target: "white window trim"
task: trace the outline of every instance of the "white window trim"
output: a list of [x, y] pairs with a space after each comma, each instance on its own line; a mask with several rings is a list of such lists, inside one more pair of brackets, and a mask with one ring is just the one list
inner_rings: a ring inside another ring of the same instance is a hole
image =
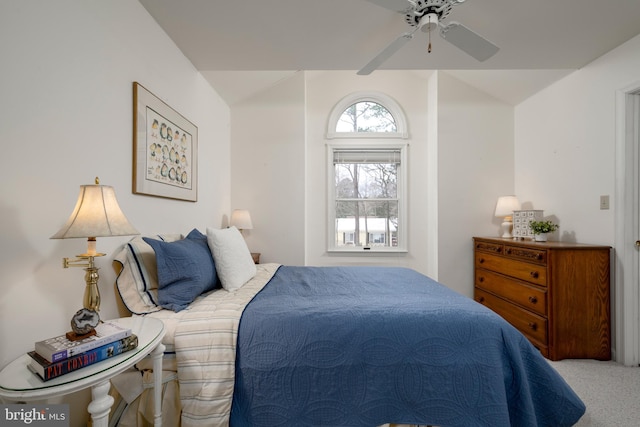
[[[339, 101], [333, 108], [329, 117], [326, 138], [331, 139], [343, 138], [354, 139], [406, 139], [409, 137], [405, 115], [399, 104], [392, 98], [384, 93], [371, 91], [364, 92], [356, 92], [346, 96]], [[373, 102], [384, 106], [392, 115], [396, 122], [397, 132], [336, 132], [336, 127], [339, 120], [345, 110], [350, 106], [359, 102]]]
[[[327, 252], [336, 254], [341, 253], [357, 254], [386, 253], [408, 253], [407, 212], [408, 161], [408, 143], [388, 143], [377, 140], [361, 141], [355, 141], [327, 144], [327, 186], [328, 190], [327, 207], [328, 215]], [[380, 246], [362, 247], [336, 247], [335, 242], [335, 179], [335, 173], [333, 161], [334, 149], [367, 148], [399, 149], [401, 153], [401, 160], [399, 174], [398, 197], [399, 203], [398, 207], [399, 211], [398, 218], [400, 226], [398, 230], [399, 247]]]

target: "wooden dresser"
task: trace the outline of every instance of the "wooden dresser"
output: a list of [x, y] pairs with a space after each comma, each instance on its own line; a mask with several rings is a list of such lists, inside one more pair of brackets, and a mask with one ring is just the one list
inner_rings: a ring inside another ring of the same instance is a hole
[[474, 297], [476, 301], [492, 309], [523, 333], [543, 355], [551, 360], [559, 360], [567, 358], [589, 358], [608, 361], [611, 357], [610, 308], [610, 247], [556, 242], [521, 241], [508, 239], [474, 237]]

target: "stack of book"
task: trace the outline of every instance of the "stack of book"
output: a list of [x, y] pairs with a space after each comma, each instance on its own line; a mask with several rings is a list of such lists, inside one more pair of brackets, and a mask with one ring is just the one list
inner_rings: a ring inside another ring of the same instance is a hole
[[28, 367], [31, 371], [39, 376], [44, 382], [128, 351], [135, 349], [138, 344], [138, 337], [131, 330], [115, 322], [102, 322], [95, 328], [96, 334], [73, 342], [62, 335], [41, 341], [35, 343], [35, 350], [28, 352], [30, 359]]

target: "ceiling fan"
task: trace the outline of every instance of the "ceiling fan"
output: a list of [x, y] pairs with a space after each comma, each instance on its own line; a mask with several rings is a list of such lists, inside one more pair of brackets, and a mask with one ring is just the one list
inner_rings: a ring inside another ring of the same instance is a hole
[[431, 52], [430, 33], [438, 28], [441, 37], [479, 61], [485, 61], [495, 54], [499, 50], [497, 46], [473, 31], [458, 22], [452, 21], [447, 24], [442, 22], [450, 13], [455, 6], [463, 3], [467, 0], [366, 0], [370, 2], [385, 8], [405, 15], [405, 21], [414, 29], [401, 35], [397, 38], [361, 69], [356, 74], [361, 75], [368, 75], [376, 69], [413, 38], [413, 34], [419, 29], [429, 34], [429, 47], [427, 51]]

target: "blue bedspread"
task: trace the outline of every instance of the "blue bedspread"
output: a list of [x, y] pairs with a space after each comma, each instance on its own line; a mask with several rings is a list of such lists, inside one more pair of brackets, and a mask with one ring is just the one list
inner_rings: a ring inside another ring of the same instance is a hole
[[230, 426], [296, 426], [375, 426], [390, 422], [452, 426], [550, 426], [557, 427], [574, 425], [586, 410], [584, 404], [534, 347], [515, 329], [492, 311], [412, 270], [401, 268], [370, 267], [282, 267], [246, 308], [239, 326], [236, 366], [236, 379]]

